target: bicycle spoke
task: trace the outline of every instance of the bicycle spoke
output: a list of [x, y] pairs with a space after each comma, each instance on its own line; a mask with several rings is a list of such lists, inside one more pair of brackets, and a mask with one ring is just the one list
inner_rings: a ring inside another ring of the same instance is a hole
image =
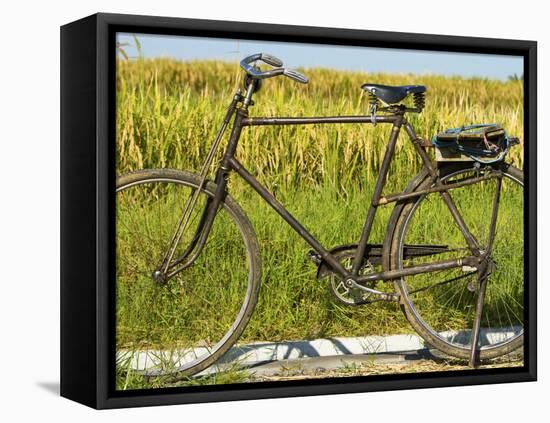
[[[448, 346], [449, 350], [466, 357], [462, 351], [472, 351], [476, 334], [476, 309], [482, 310], [479, 333], [482, 338], [480, 354], [489, 349], [497, 351], [500, 346], [511, 342], [521, 336], [523, 321], [521, 316], [523, 308], [522, 293], [523, 274], [520, 247], [514, 250], [509, 241], [521, 243], [523, 231], [521, 208], [516, 204], [522, 200], [521, 184], [506, 176], [500, 183], [498, 179], [481, 182], [452, 190], [454, 203], [482, 251], [491, 258], [478, 269], [468, 271], [468, 267], [462, 268], [463, 274], [458, 273], [460, 268], [406, 277], [401, 280], [406, 284], [407, 299], [411, 312], [409, 316], [419, 322], [420, 326], [443, 346]], [[427, 196], [405, 208], [406, 225], [402, 232], [400, 245], [421, 244], [448, 245], [449, 249], [444, 258], [458, 257], [459, 251], [469, 248], [441, 199]], [[489, 266], [485, 294], [480, 293], [481, 288], [475, 279], [479, 269], [483, 272], [484, 266]], [[452, 184], [470, 176], [466, 168], [447, 180]], [[421, 263], [431, 263], [434, 259], [426, 256]], [[410, 262], [401, 259], [399, 266], [409, 266]], [[462, 239], [462, 246], [452, 241]], [[483, 299], [483, 305], [478, 303], [477, 298]], [[423, 216], [438, 216], [429, 218]]]
[[[242, 213], [223, 204], [218, 210], [208, 242], [191, 268], [162, 283], [153, 282], [152, 274], [164, 250], [169, 233], [166, 229], [175, 226], [179, 218], [176, 206], [184, 201], [190, 190], [188, 183], [178, 181], [170, 182], [163, 179], [148, 182], [144, 171], [144, 182], [119, 190], [117, 202], [118, 211], [117, 218], [117, 346], [135, 349], [144, 346], [158, 350], [156, 374], [176, 372], [180, 374], [192, 373], [211, 364], [230, 346], [231, 334], [242, 332], [251, 314], [240, 313], [243, 307], [255, 304], [259, 279], [253, 268], [258, 253], [251, 255], [249, 250], [251, 229], [244, 229]], [[202, 190], [195, 211], [190, 216], [189, 223], [197, 227], [206, 195]]]

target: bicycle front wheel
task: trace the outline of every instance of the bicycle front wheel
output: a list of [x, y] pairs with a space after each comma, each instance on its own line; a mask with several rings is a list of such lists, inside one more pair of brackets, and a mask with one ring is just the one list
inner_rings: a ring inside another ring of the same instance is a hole
[[[257, 302], [260, 278], [260, 256], [255, 233], [243, 211], [228, 194], [220, 206], [204, 248], [192, 265], [163, 283], [155, 282], [152, 275], [162, 261], [188, 198], [199, 188], [199, 176], [186, 172], [163, 169], [141, 171], [121, 176], [117, 181], [116, 209], [116, 346], [121, 369], [136, 367], [147, 375], [160, 376], [170, 374], [178, 378], [193, 375], [212, 365], [233, 345], [244, 330]], [[207, 200], [213, 197], [216, 186], [209, 181], [201, 190], [189, 221], [189, 226], [173, 257], [181, 256], [192, 241]], [[123, 362], [119, 357], [130, 357], [131, 364]]]
[[[492, 271], [488, 279], [481, 322], [479, 359], [490, 359], [510, 353], [523, 345], [524, 306], [524, 291], [523, 172], [509, 165], [495, 165], [503, 174], [496, 228], [491, 257]], [[466, 266], [405, 277], [396, 280], [395, 285], [401, 297], [402, 309], [415, 330], [431, 345], [452, 356], [466, 359], [470, 356], [472, 332], [479, 289], [476, 269]], [[460, 258], [471, 254], [464, 237], [439, 193], [431, 193], [397, 206], [397, 217], [392, 238], [391, 255], [391, 268], [396, 269], [443, 260]], [[481, 248], [486, 250], [489, 238], [493, 204], [497, 184], [496, 179], [491, 179], [448, 191], [469, 229]], [[441, 168], [440, 175], [444, 184], [457, 182], [473, 176], [482, 175], [492, 168], [478, 169], [471, 164], [459, 164]], [[405, 245], [431, 245], [446, 246], [445, 251], [430, 256], [407, 258], [403, 255]], [[416, 189], [430, 188], [431, 181], [426, 177]]]

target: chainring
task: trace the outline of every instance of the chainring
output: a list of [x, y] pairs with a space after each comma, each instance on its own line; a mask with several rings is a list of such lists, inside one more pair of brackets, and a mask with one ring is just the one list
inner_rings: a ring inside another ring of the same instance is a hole
[[[361, 305], [369, 302], [369, 299], [373, 294], [364, 291], [357, 288], [351, 288], [347, 287], [342, 279], [336, 274], [330, 271], [325, 272], [330, 281], [329, 286], [334, 297], [341, 303], [351, 306]], [[346, 270], [351, 270], [354, 257], [355, 257], [356, 248], [347, 249], [335, 252], [334, 255]], [[370, 261], [365, 259], [364, 263], [360, 269], [358, 274], [362, 276], [371, 273], [375, 271], [374, 265]], [[376, 281], [363, 285], [374, 290], [376, 283]]]

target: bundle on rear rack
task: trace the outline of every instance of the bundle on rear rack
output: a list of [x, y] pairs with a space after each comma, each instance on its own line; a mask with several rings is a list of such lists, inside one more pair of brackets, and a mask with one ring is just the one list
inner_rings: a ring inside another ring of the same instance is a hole
[[519, 139], [508, 136], [507, 132], [499, 125], [495, 124], [480, 124], [448, 129], [434, 136], [432, 140], [433, 145], [437, 148], [437, 161], [473, 160], [484, 163], [490, 163], [503, 160], [511, 146], [519, 143]]

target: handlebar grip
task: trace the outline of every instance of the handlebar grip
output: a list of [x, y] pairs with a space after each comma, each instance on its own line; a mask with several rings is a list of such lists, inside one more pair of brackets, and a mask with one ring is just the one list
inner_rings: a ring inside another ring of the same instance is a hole
[[298, 82], [304, 84], [308, 84], [309, 80], [305, 75], [301, 74], [301, 73], [291, 69], [285, 68], [283, 72], [284, 75]]
[[282, 67], [283, 65], [283, 61], [274, 56], [265, 53], [261, 53], [260, 56], [260, 60], [261, 60], [270, 65], [276, 67]]

